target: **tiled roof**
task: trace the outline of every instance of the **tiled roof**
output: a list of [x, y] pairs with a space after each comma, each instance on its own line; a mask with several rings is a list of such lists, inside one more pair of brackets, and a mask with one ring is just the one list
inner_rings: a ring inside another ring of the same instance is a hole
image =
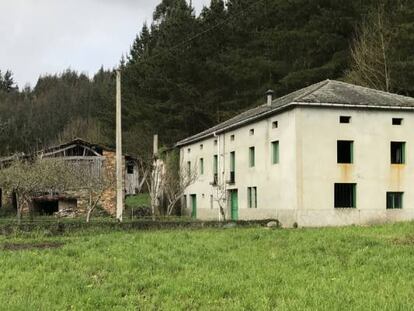
[[346, 83], [333, 80], [326, 80], [288, 94], [282, 97], [273, 100], [270, 106], [265, 104], [246, 111], [230, 119], [197, 134], [177, 142], [177, 146], [182, 146], [211, 136], [215, 133], [219, 133], [239, 127], [245, 124], [276, 113], [285, 108], [297, 105], [313, 105], [326, 104], [355, 107], [386, 108], [414, 108], [414, 98], [394, 94]]

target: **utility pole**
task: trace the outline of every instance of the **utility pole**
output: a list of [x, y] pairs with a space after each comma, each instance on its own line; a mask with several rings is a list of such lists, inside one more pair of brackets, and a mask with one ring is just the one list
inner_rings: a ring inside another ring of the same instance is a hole
[[116, 71], [116, 198], [117, 196], [116, 205], [116, 217], [118, 221], [122, 222], [122, 218], [124, 202], [123, 179], [123, 170], [122, 147], [122, 136], [121, 113], [121, 72], [119, 68]]

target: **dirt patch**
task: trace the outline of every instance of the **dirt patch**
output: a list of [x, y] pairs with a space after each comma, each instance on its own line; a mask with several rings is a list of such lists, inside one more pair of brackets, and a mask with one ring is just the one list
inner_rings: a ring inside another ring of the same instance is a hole
[[41, 242], [39, 243], [5, 243], [3, 246], [3, 250], [17, 251], [22, 250], [44, 249], [53, 249], [62, 247], [65, 244], [61, 242]]
[[407, 235], [402, 237], [396, 238], [392, 240], [393, 244], [402, 245], [414, 245], [414, 235]]

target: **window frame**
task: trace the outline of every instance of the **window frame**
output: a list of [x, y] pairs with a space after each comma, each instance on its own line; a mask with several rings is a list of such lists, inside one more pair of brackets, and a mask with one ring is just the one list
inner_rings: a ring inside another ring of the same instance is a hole
[[279, 140], [275, 141], [272, 141], [271, 144], [271, 163], [274, 164], [278, 164], [280, 159], [279, 156], [280, 149], [280, 145]]
[[[357, 205], [357, 184], [355, 183], [335, 183], [334, 186], [334, 209], [356, 209]], [[341, 187], [348, 186], [352, 187], [350, 189], [352, 192], [350, 195], [351, 200], [351, 204], [347, 205], [349, 206], [344, 205], [342, 206], [339, 201], [343, 201], [338, 198], [337, 197], [339, 191], [349, 191], [349, 188], [348, 190], [338, 188]]]
[[[354, 162], [354, 141], [350, 140], [337, 140], [337, 164], [353, 164]], [[343, 157], [339, 151], [340, 151], [340, 144], [346, 144], [344, 143], [349, 144], [349, 155], [347, 155], [347, 159], [349, 156], [349, 162], [347, 162], [341, 158]]]
[[256, 186], [254, 187], [247, 187], [247, 193], [248, 199], [247, 197], [248, 207], [250, 209], [257, 209], [257, 188]]
[[[398, 191], [388, 191], [390, 192], [386, 192], [386, 209], [389, 210], [399, 209], [403, 209], [404, 203], [403, 204], [404, 198], [404, 192]], [[395, 206], [397, 202], [399, 206]]]
[[403, 124], [403, 120], [405, 119], [401, 118], [392, 118], [392, 125], [402, 126], [401, 125]]
[[349, 116], [340, 115], [339, 118], [339, 123], [342, 124], [347, 124], [351, 123], [352, 118], [353, 117]]
[[[390, 160], [391, 164], [406, 164], [406, 142], [404, 141], [391, 141], [390, 146]], [[392, 146], [397, 144], [402, 147], [401, 148], [395, 147]], [[401, 153], [400, 155], [397, 153]], [[396, 154], [393, 153], [396, 152]], [[399, 148], [397, 149], [394, 148]]]

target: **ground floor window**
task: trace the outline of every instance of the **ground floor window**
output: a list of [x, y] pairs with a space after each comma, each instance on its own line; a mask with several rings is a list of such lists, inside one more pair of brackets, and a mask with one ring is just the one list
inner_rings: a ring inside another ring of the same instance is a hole
[[386, 196], [387, 204], [386, 208], [389, 209], [399, 209], [403, 208], [403, 192], [387, 192]]
[[248, 187], [248, 208], [257, 208], [257, 187]]
[[334, 196], [334, 207], [337, 208], [355, 208], [356, 206], [356, 184], [350, 183], [335, 183]]
[[184, 208], [187, 208], [188, 207], [187, 202], [187, 197], [185, 194], [183, 197], [182, 203]]

